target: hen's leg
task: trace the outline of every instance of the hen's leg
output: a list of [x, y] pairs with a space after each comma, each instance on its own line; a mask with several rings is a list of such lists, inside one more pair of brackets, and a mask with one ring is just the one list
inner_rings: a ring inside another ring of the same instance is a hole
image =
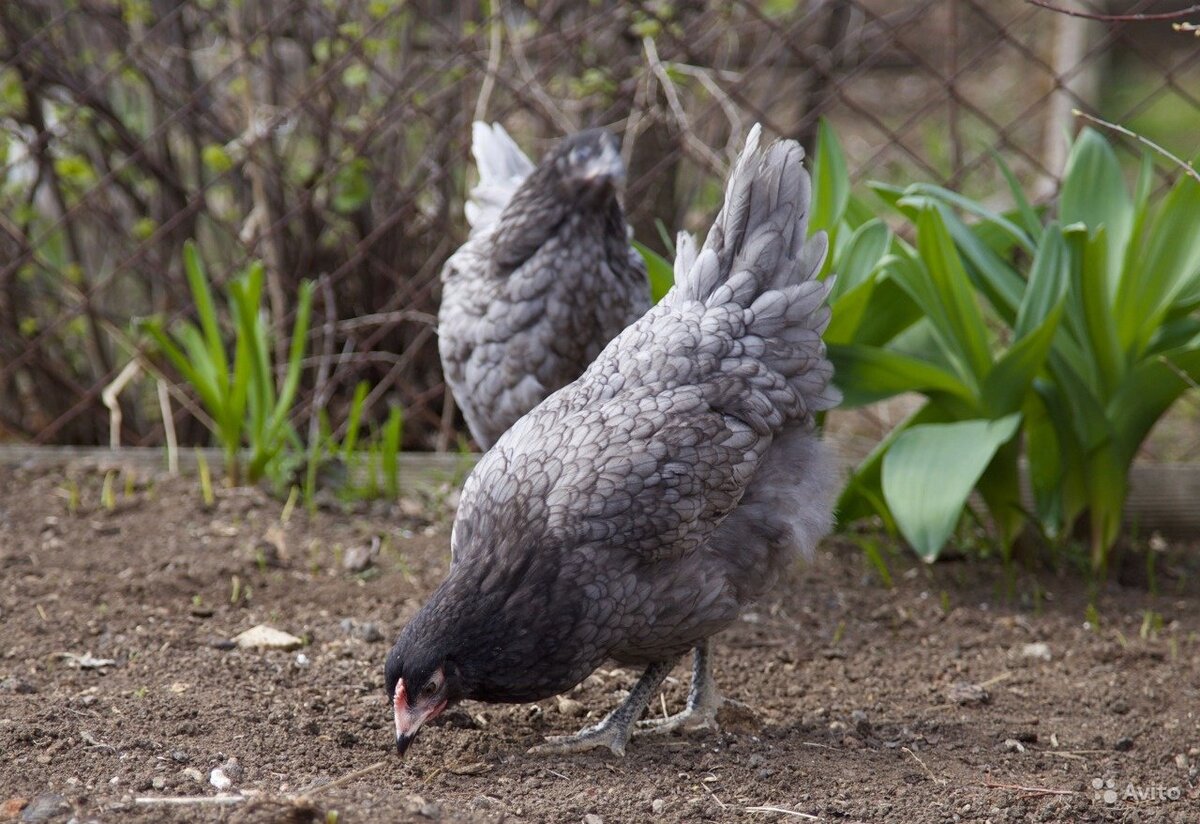
[[626, 699], [599, 723], [584, 729], [575, 735], [549, 737], [546, 742], [529, 749], [531, 754], [560, 754], [581, 752], [600, 747], [608, 747], [616, 756], [623, 756], [632, 728], [673, 666], [672, 660], [649, 665]]
[[693, 674], [686, 707], [683, 711], [664, 719], [641, 721], [638, 726], [645, 728], [638, 733], [668, 733], [678, 730], [701, 729], [718, 729], [716, 714], [725, 702], [736, 703], [722, 697], [717, 688], [712, 676], [709, 654], [709, 641], [706, 639], [695, 647], [693, 657]]

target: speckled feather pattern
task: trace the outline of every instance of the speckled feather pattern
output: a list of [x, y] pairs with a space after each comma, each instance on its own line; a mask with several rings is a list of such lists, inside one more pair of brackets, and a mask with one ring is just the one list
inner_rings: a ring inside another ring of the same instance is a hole
[[805, 241], [810, 186], [799, 145], [786, 140], [760, 152], [755, 128], [728, 184], [725, 204], [701, 250], [681, 235], [675, 287], [662, 302], [609, 343], [579, 379], [553, 394], [506, 432], [480, 462], [466, 482], [452, 536], [452, 567], [447, 579], [403, 634], [398, 645], [437, 651], [461, 669], [465, 697], [496, 701], [528, 701], [569, 689], [609, 657], [630, 665], [671, 659], [731, 623], [797, 553], [809, 552], [829, 528], [836, 475], [813, 424], [813, 414], [838, 402], [820, 335], [828, 322], [827, 283], [815, 280], [826, 250], [823, 235]]
[[476, 154], [483, 179], [473, 194], [473, 236], [445, 263], [438, 332], [444, 375], [476, 441], [486, 449], [518, 419], [555, 390], [577, 378], [612, 338], [649, 308], [649, 288], [643, 261], [629, 243], [629, 232], [613, 184], [598, 193], [572, 184], [556, 171], [553, 154], [534, 171], [501, 128], [476, 130]]

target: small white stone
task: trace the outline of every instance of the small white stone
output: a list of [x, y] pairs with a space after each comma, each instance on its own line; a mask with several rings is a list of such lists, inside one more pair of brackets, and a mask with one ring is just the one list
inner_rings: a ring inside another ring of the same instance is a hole
[[213, 769], [210, 774], [209, 783], [219, 791], [227, 790], [232, 787], [233, 781], [225, 774], [224, 770], [218, 767]]
[[289, 650], [301, 647], [304, 643], [302, 639], [288, 633], [264, 624], [260, 624], [241, 633], [233, 639], [240, 649], [254, 648], [279, 649]]
[[1044, 642], [1026, 643], [1022, 648], [1021, 655], [1024, 658], [1031, 658], [1046, 661], [1050, 661], [1052, 657], [1050, 646]]
[[665, 809], [665, 801], [660, 798], [656, 798], [651, 801], [652, 812], [656, 815], [661, 815]]

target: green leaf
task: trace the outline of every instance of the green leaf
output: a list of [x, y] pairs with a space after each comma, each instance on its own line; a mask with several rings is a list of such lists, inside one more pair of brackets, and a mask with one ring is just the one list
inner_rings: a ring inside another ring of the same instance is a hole
[[962, 258], [967, 265], [967, 271], [971, 281], [1005, 322], [1011, 323], [1022, 299], [1025, 283], [1020, 275], [979, 237], [978, 231], [966, 226], [957, 216], [944, 207], [939, 207], [939, 212]]
[[361, 424], [365, 400], [370, 389], [368, 381], [360, 381], [357, 385], [347, 417], [347, 426], [342, 445], [343, 458], [348, 460], [353, 454], [357, 444], [358, 435]]
[[1042, 397], [1035, 391], [1027, 395], [1023, 409], [1023, 429], [1031, 488], [1033, 493], [1035, 510], [1042, 532], [1053, 541], [1065, 532], [1063, 505], [1063, 490], [1066, 459], [1064, 446], [1060, 444], [1052, 417]]
[[1087, 338], [1086, 351], [1093, 359], [1099, 383], [1095, 387], [1098, 396], [1105, 397], [1118, 385], [1125, 370], [1125, 357], [1121, 350], [1119, 333], [1106, 288], [1107, 256], [1111, 247], [1106, 241], [1107, 229], [1101, 228], [1083, 245], [1082, 264], [1073, 268], [1073, 275], [1077, 278], [1074, 288], [1082, 312]]
[[999, 152], [993, 149], [991, 154], [1007, 184], [1013, 197], [1021, 227], [1035, 243], [1039, 243], [1043, 229], [1041, 221], [1036, 211], [1029, 201], [1014, 174]]
[[370, 73], [367, 67], [361, 63], [355, 62], [348, 66], [342, 73], [342, 81], [345, 86], [349, 88], [359, 88], [366, 85], [370, 77]]
[[1122, 508], [1128, 489], [1128, 464], [1117, 457], [1115, 448], [1109, 443], [1088, 457], [1085, 472], [1087, 488], [1092, 565], [1094, 570], [1102, 571], [1106, 564], [1109, 551], [1119, 533], [1122, 517]]
[[830, 298], [831, 302], [866, 281], [875, 271], [880, 264], [891, 242], [891, 232], [883, 221], [875, 218], [855, 230], [832, 268], [838, 277]]
[[842, 522], [847, 522], [875, 515], [881, 516], [892, 535], [896, 532], [894, 522], [883, 498], [881, 486], [882, 462], [892, 444], [908, 429], [919, 424], [940, 423], [955, 420], [959, 411], [939, 403], [927, 402], [915, 412], [898, 424], [871, 451], [853, 472], [839, 498], [836, 509]]
[[224, 384], [228, 383], [228, 363], [207, 275], [194, 242], [188, 239], [184, 246], [184, 262], [185, 272], [197, 311], [206, 344], [206, 348], [217, 380]]
[[1019, 413], [997, 420], [971, 420], [942, 424], [923, 424], [907, 429], [892, 445], [882, 461], [882, 487], [884, 496], [902, 534], [925, 561], [935, 560], [957, 524], [969, 495], [1000, 446], [1016, 433], [1021, 418]]
[[1071, 259], [1059, 225], [1053, 222], [1046, 227], [1036, 255], [1032, 263], [1027, 285], [1014, 324], [1013, 333], [1015, 338], [1020, 339], [1042, 324], [1054, 307], [1062, 304], [1071, 281]]
[[1013, 438], [1000, 446], [977, 482], [976, 487], [989, 513], [993, 527], [999, 533], [998, 537], [1004, 559], [1010, 559], [1012, 544], [1028, 520], [1021, 496], [1020, 462], [1021, 446], [1019, 438]]
[[1119, 162], [1113, 149], [1099, 133], [1089, 127], [1083, 129], [1070, 150], [1064, 172], [1059, 207], [1059, 218], [1064, 226], [1081, 221], [1092, 232], [1104, 226], [1107, 232], [1106, 295], [1114, 295], [1120, 278], [1120, 268], [1130, 236], [1133, 219], [1133, 205], [1123, 179]]
[[954, 206], [978, 217], [999, 229], [1029, 254], [1033, 254], [1035, 249], [1033, 240], [1019, 225], [974, 200], [939, 186], [923, 183], [918, 183], [910, 186], [905, 192], [905, 200], [912, 200], [914, 206], [925, 207], [922, 197], [939, 200], [950, 206]]
[[919, 268], [899, 269], [908, 275], [902, 283], [916, 303], [925, 311], [947, 350], [956, 354], [963, 378], [977, 381], [992, 367], [986, 329], [974, 292], [939, 211], [935, 208], [922, 209], [918, 217], [918, 251], [927, 268], [928, 281], [921, 282]]
[[817, 144], [812, 170], [813, 181], [812, 192], [812, 209], [810, 219], [810, 231], [824, 230], [831, 236], [831, 245], [846, 208], [850, 195], [850, 184], [846, 160], [833, 130], [823, 117], [819, 122]]
[[1117, 441], [1118, 457], [1124, 462], [1132, 461], [1139, 446], [1156, 422], [1184, 392], [1200, 379], [1200, 347], [1193, 344], [1168, 351], [1138, 364], [1128, 375], [1109, 403], [1107, 409]]
[[645, 263], [650, 285], [652, 303], [658, 304], [674, 285], [674, 273], [672, 264], [645, 245], [635, 240], [631, 243], [635, 249], [642, 257]]
[[364, 206], [371, 194], [372, 188], [368, 175], [368, 164], [365, 159], [357, 158], [338, 169], [334, 180], [332, 206], [334, 210], [342, 214], [349, 214], [357, 211]]
[[852, 408], [869, 404], [905, 392], [920, 392], [927, 395], [942, 393], [957, 397], [969, 405], [976, 402], [971, 388], [967, 386], [953, 373], [933, 364], [886, 349], [859, 345], [835, 345], [829, 345], [828, 354], [834, 365], [838, 385], [843, 391], [843, 408]]
[[878, 276], [873, 280], [862, 283], [833, 302], [831, 322], [823, 336], [827, 343], [857, 343], [865, 345], [883, 346], [922, 317], [922, 312], [891, 276]]
[[303, 281], [300, 286], [298, 297], [298, 305], [289, 348], [287, 368], [283, 385], [276, 403], [269, 425], [268, 432], [274, 434], [279, 432], [286, 421], [298, 388], [303, 359], [306, 350], [309, 324], [315, 284], [311, 281]]
[[1043, 368], [1062, 315], [1064, 299], [1060, 297], [1059, 301], [1036, 329], [1022, 337], [1005, 352], [985, 378], [982, 390], [983, 403], [989, 414], [995, 417], [1019, 411], [1035, 377]]
[[1134, 336], [1128, 343], [1133, 354], [1144, 352], [1151, 337], [1157, 330], [1171, 305], [1200, 279], [1200, 183], [1187, 176], [1180, 176], [1179, 180], [1171, 189], [1149, 231], [1147, 241], [1138, 258], [1137, 265], [1126, 272], [1122, 281], [1118, 299], [1131, 321], [1137, 324]]
[[234, 162], [226, 150], [221, 144], [209, 143], [201, 151], [201, 159], [205, 167], [217, 175], [224, 174], [234, 167]]
[[382, 448], [382, 462], [385, 485], [389, 497], [396, 498], [399, 494], [399, 468], [398, 457], [401, 447], [403, 428], [403, 417], [402, 410], [396, 406], [392, 406], [389, 412], [389, 416], [384, 426]]

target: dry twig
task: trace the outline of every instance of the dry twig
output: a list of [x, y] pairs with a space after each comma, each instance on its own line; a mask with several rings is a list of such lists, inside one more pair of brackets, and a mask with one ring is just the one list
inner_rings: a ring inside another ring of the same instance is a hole
[[1038, 795], [1078, 795], [1079, 791], [1051, 788], [1034, 787], [1021, 785], [986, 782], [982, 785], [987, 788], [1005, 789]]
[[1065, 15], [1103, 22], [1140, 22], [1176, 20], [1194, 13], [1200, 12], [1200, 4], [1196, 4], [1183, 9], [1169, 12], [1153, 13], [1105, 14], [1069, 9], [1058, 6], [1044, 0], [1025, 0], [1029, 4]]
[[1192, 165], [1153, 141], [1125, 127], [1075, 109], [1071, 112], [1076, 116], [1134, 139], [1176, 164], [1187, 174], [1200, 183], [1200, 173]]
[[947, 780], [943, 778], [938, 778], [927, 765], [914, 751], [907, 747], [902, 747], [903, 752], [909, 754], [924, 770], [928, 776], [935, 784], [942, 785], [946, 784]]
[[382, 760], [357, 770], [353, 771], [326, 783], [314, 786], [311, 785], [300, 793], [301, 796], [313, 796], [338, 786], [346, 784], [382, 768], [388, 764], [388, 760]]
[[764, 805], [749, 807], [744, 808], [748, 812], [771, 813], [780, 814], [808, 820], [819, 820], [818, 816], [789, 809], [776, 806]]

